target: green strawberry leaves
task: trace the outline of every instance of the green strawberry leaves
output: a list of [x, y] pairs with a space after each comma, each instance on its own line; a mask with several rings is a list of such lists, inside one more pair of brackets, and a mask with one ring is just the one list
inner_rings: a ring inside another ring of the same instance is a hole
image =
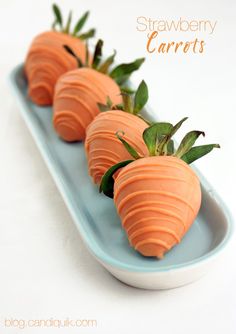
[[141, 158], [141, 157], [135, 149], [126, 141], [121, 137], [123, 137], [125, 133], [122, 131], [115, 132], [117, 137], [122, 143], [131, 156], [135, 159], [137, 159]]
[[76, 36], [82, 29], [84, 25], [87, 20], [89, 15], [89, 11], [88, 11], [84, 13], [82, 17], [78, 20], [74, 28], [73, 32], [73, 36]]
[[143, 108], [144, 107], [148, 100], [148, 88], [144, 80], [142, 80], [135, 94], [134, 101], [134, 103], [133, 114], [137, 115]]
[[82, 61], [74, 52], [68, 45], [63, 45], [64, 49], [77, 60], [78, 66], [79, 67], [84, 67], [84, 65]]
[[205, 133], [201, 131], [197, 131], [195, 130], [186, 134], [185, 136], [181, 142], [175, 154], [176, 157], [181, 157], [191, 149], [191, 148], [194, 144], [198, 137], [201, 135], [205, 136]]
[[63, 26], [63, 21], [61, 12], [59, 7], [55, 4], [53, 4], [52, 7], [53, 12], [55, 17], [52, 27], [54, 30], [57, 24], [58, 25], [59, 25], [62, 30]]
[[72, 17], [72, 13], [70, 10], [68, 17], [66, 25], [63, 32], [67, 34], [69, 34], [70, 33], [70, 29]]
[[[123, 64], [116, 66], [109, 74], [109, 67], [113, 64], [116, 55], [116, 51], [102, 62], [102, 54], [103, 42], [100, 38], [96, 44], [93, 55], [92, 63], [91, 67], [101, 73], [108, 75], [116, 81], [120, 85], [136, 70], [140, 67], [144, 60], [144, 58], [138, 59], [132, 63], [127, 64]], [[137, 114], [142, 108], [145, 104], [148, 98], [148, 90], [145, 82], [142, 81], [136, 93], [133, 110], [133, 113]], [[94, 35], [95, 31], [96, 30], [92, 29], [84, 34], [77, 36], [81, 39], [87, 39]], [[89, 54], [88, 47], [86, 43], [86, 59], [85, 66], [89, 66], [88, 62]], [[126, 89], [126, 93], [130, 94], [134, 92], [128, 88], [128, 87], [120, 87], [123, 93]], [[66, 32], [69, 33], [69, 29], [71, 21], [71, 14], [69, 16], [66, 28]], [[77, 23], [80, 23], [76, 29], [80, 29], [81, 23], [80, 21]], [[88, 16], [88, 12], [84, 17], [83, 20]], [[69, 48], [68, 50], [72, 55], [76, 56], [75, 54], [69, 51]]]
[[101, 103], [97, 103], [98, 107], [101, 112], [113, 110], [122, 110], [123, 112], [123, 105], [114, 105], [109, 96], [107, 96], [106, 104]]
[[88, 31], [78, 36], [77, 37], [81, 40], [86, 40], [95, 36], [96, 30], [92, 28], [93, 29], [88, 30]]
[[113, 64], [116, 54], [116, 50], [114, 50], [113, 54], [110, 56], [99, 66], [98, 71], [102, 73], [107, 74], [108, 71], [110, 66]]
[[102, 104], [104, 103], [99, 103], [97, 104], [100, 110], [100, 111], [117, 110], [122, 110], [129, 113], [136, 115], [142, 119], [149, 125], [149, 123], [143, 118], [138, 113], [142, 110], [146, 103], [148, 99], [148, 88], [144, 80], [139, 84], [139, 86], [137, 90], [133, 99], [132, 100], [131, 94], [123, 91], [121, 92], [123, 103], [123, 104], [118, 105], [114, 105], [110, 99], [110, 103]]
[[220, 148], [220, 145], [218, 144], [210, 144], [206, 145], [198, 146], [193, 147], [180, 158], [188, 164], [190, 164], [196, 160], [209, 153], [215, 148]]
[[99, 112], [103, 112], [111, 110], [111, 108], [106, 104], [101, 103], [97, 103], [98, 109], [101, 111]]
[[[102, 73], [107, 74], [117, 82], [117, 84], [121, 86], [129, 77], [134, 71], [138, 70], [144, 61], [146, 59], [142, 58], [138, 59], [131, 63], [123, 64], [118, 65], [109, 72], [109, 68], [113, 63], [115, 59], [116, 53], [115, 49], [113, 53], [113, 54], [108, 57], [102, 64], [100, 64], [101, 60], [102, 53], [103, 41], [99, 40], [96, 45], [95, 50], [94, 56], [92, 64], [93, 64], [92, 67]], [[80, 37], [81, 39], [81, 34]]]
[[145, 58], [140, 58], [131, 63], [127, 63], [121, 64], [115, 67], [110, 73], [110, 77], [114, 79], [119, 85], [121, 85], [126, 81], [127, 81], [131, 74], [135, 71], [139, 69], [145, 60]]
[[187, 120], [187, 117], [185, 117], [174, 126], [172, 127], [171, 131], [162, 138], [157, 146], [156, 151], [157, 149], [157, 155], [163, 155], [163, 151], [165, 150], [168, 143], [174, 134], [176, 133], [183, 123], [183, 122]]
[[99, 190], [99, 192], [102, 192], [107, 196], [111, 198], [113, 198], [114, 188], [114, 180], [113, 176], [115, 172], [119, 170], [120, 168], [124, 167], [130, 163], [134, 161], [135, 160], [128, 160], [118, 163], [110, 168], [104, 175], [101, 182]]
[[124, 109], [125, 112], [131, 113], [135, 115], [138, 115], [142, 109], [143, 109], [147, 102], [148, 98], [148, 88], [145, 81], [143, 80], [142, 80], [138, 87], [137, 92], [136, 90], [135, 95], [133, 101], [129, 93], [123, 91], [122, 94]]
[[[182, 123], [188, 119], [185, 117], [174, 126], [170, 123], [164, 122], [160, 122], [152, 124], [143, 132], [143, 140], [147, 147], [149, 152], [149, 156], [174, 156], [181, 159], [189, 164], [207, 154], [213, 150], [213, 148], [217, 148], [221, 147], [217, 144], [213, 144], [198, 146], [193, 147], [193, 146], [200, 135], [206, 136], [204, 132], [195, 130], [191, 131], [185, 135], [180, 144], [178, 148], [175, 153], [174, 142], [171, 138], [177, 131], [181, 127]], [[116, 133], [117, 137], [120, 139], [124, 146], [134, 159], [138, 159], [142, 158], [136, 151], [135, 149]]]
[[174, 141], [172, 140], [170, 140], [167, 145], [166, 148], [166, 155], [173, 155], [174, 153]]
[[92, 64], [92, 68], [96, 69], [98, 66], [101, 60], [102, 54], [103, 41], [100, 39], [99, 39], [96, 44], [94, 52]]
[[87, 20], [89, 15], [89, 11], [85, 12], [82, 16], [77, 22], [71, 32], [71, 30], [72, 12], [70, 11], [65, 25], [63, 28], [63, 19], [61, 11], [58, 5], [54, 4], [53, 3], [52, 8], [54, 16], [54, 21], [52, 25], [52, 29], [55, 30], [58, 25], [59, 27], [59, 31], [63, 33], [73, 35], [71, 36], [77, 37], [83, 40], [85, 40], [94, 36], [95, 34], [95, 29], [91, 29], [87, 32], [80, 35], [78, 35], [79, 33], [82, 29]]
[[152, 125], [143, 131], [143, 139], [148, 149], [150, 156], [155, 156], [156, 154], [157, 145], [162, 137], [162, 136], [169, 135], [172, 129], [173, 129], [173, 125], [170, 123], [163, 122], [159, 122]]
[[124, 111], [128, 113], [133, 113], [133, 102], [131, 96], [128, 94], [123, 92], [121, 93], [122, 95], [123, 105], [124, 107]]
[[[191, 131], [184, 137], [179, 147], [176, 152], [179, 155], [185, 152], [180, 158], [188, 164], [189, 164], [212, 151], [214, 147], [215, 148], [220, 148], [219, 144], [212, 144], [192, 147], [187, 151], [187, 147], [189, 148], [196, 140], [200, 135], [204, 135], [202, 131]], [[154, 146], [156, 150], [155, 142], [159, 140], [158, 138], [161, 138], [161, 140], [167, 136], [171, 136], [177, 130], [186, 119], [183, 119], [174, 126], [171, 124], [162, 122], [154, 124], [144, 131], [143, 138], [146, 144], [149, 149], [150, 155], [155, 155]], [[135, 161], [136, 160], [127, 160], [118, 163], [107, 170], [103, 177], [101, 182], [99, 191], [104, 193], [107, 197], [113, 198], [114, 190], [114, 180], [113, 175], [120, 169]], [[141, 158], [134, 148], [129, 144], [117, 133], [115, 133], [124, 146], [134, 159], [138, 159]], [[173, 140], [170, 139], [165, 145], [167, 152], [172, 154], [173, 156], [174, 150]]]

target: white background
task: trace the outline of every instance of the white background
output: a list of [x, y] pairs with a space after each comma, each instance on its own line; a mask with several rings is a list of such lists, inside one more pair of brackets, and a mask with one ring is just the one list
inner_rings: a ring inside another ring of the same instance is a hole
[[[0, 327], [0, 333], [122, 333], [126, 332], [175, 334], [220, 333], [232, 334], [236, 332], [236, 301], [235, 238], [225, 252], [224, 257], [206, 277], [191, 285], [170, 291], [148, 291], [131, 288], [117, 281], [96, 262], [86, 250], [57, 189], [20, 115], [19, 111], [6, 83], [7, 74], [17, 64], [23, 61], [30, 42], [36, 34], [49, 28], [52, 22], [51, 1], [0, 0], [0, 39], [1, 45], [0, 86], [0, 137], [1, 160], [0, 167]], [[165, 34], [166, 40], [182, 40], [198, 35], [207, 41], [204, 54], [148, 55], [141, 71], [133, 77], [136, 84], [144, 77], [150, 88], [150, 104], [161, 119], [175, 122], [185, 116], [191, 117], [184, 129], [196, 128], [206, 132], [205, 143], [219, 142], [222, 148], [202, 159], [196, 164], [224, 199], [235, 216], [235, 204], [236, 169], [235, 134], [236, 108], [235, 87], [236, 70], [235, 66], [236, 52], [235, 36], [236, 26], [236, 4], [234, 0], [216, 1], [155, 1], [147, 0], [125, 1], [97, 0], [75, 1], [59, 1], [65, 12], [72, 8], [75, 16], [90, 8], [92, 13], [87, 27], [97, 26], [98, 37], [104, 38], [107, 53], [116, 48], [118, 52], [117, 60], [128, 61], [146, 54], [144, 33], [136, 32], [136, 16], [144, 16], [160, 19], [209, 19], [218, 22], [214, 34]], [[80, 318], [97, 319], [97, 328], [55, 329], [22, 330], [4, 327], [4, 318], [41, 319], [50, 318]]]

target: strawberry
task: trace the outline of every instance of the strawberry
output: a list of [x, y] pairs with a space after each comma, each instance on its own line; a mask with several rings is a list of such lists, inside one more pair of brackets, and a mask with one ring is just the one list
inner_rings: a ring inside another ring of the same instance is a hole
[[[96, 30], [92, 29], [82, 35], [80, 32], [88, 18], [89, 12], [86, 12], [78, 21], [72, 31], [70, 31], [72, 13], [70, 12], [65, 26], [63, 26], [63, 20], [61, 12], [58, 6], [54, 4], [53, 9], [55, 20], [52, 27], [52, 31], [47, 31], [42, 33], [35, 37], [31, 44], [25, 61], [25, 65], [24, 69], [29, 85], [28, 93], [32, 101], [37, 104], [43, 106], [52, 104], [55, 84], [59, 77], [66, 72], [77, 67], [77, 62], [63, 47], [65, 44], [74, 49], [83, 61], [85, 61], [86, 55], [86, 47], [84, 40], [93, 36]], [[56, 30], [57, 26], [60, 29]]]
[[109, 72], [109, 69], [115, 58], [116, 52], [102, 62], [101, 61], [103, 41], [98, 39], [93, 55], [92, 64], [89, 63], [87, 58], [85, 63], [78, 57], [70, 47], [66, 46], [64, 47], [70, 54], [74, 56], [78, 63], [79, 68], [69, 72], [60, 77], [55, 88], [53, 122], [55, 130], [61, 138], [68, 142], [84, 140], [86, 133], [86, 128], [100, 111], [97, 103], [105, 104], [108, 98], [116, 105], [122, 102], [120, 86], [125, 82], [132, 72], [136, 70], [140, 67], [144, 60], [143, 58], [137, 60], [132, 63], [119, 65]]
[[123, 93], [123, 105], [114, 106], [112, 110], [112, 102], [106, 106], [99, 105], [103, 110], [91, 123], [88, 127], [86, 133], [85, 148], [88, 161], [89, 174], [90, 174], [96, 184], [100, 184], [103, 174], [113, 165], [121, 161], [131, 158], [130, 153], [125, 149], [120, 140], [113, 134], [122, 129], [125, 133], [125, 139], [129, 141], [140, 154], [147, 155], [148, 153], [146, 146], [142, 138], [142, 133], [148, 126], [147, 122], [139, 116], [139, 113], [146, 103], [148, 98], [148, 89], [146, 84], [143, 80], [138, 88], [133, 102], [129, 94]]
[[[201, 203], [201, 192], [200, 183], [198, 178], [194, 171], [190, 168], [189, 164], [208, 153], [214, 148], [220, 145], [214, 144], [193, 147], [196, 140], [200, 135], [204, 135], [203, 131], [192, 131], [187, 133], [176, 150], [174, 148], [174, 143], [171, 138], [187, 118], [184, 118], [174, 126], [172, 124], [163, 122], [152, 125], [143, 132], [143, 139], [147, 146], [149, 153], [149, 157], [142, 157], [136, 152], [134, 155], [135, 150], [129, 143], [125, 142], [125, 146], [134, 158], [119, 163], [110, 168], [103, 177], [100, 188], [108, 197], [114, 197], [115, 204], [130, 243], [138, 252], [145, 256], [154, 256], [160, 259], [174, 246], [179, 243], [194, 221], [198, 213]], [[115, 182], [113, 177], [114, 173], [116, 173]], [[122, 171], [117, 172], [122, 166]], [[121, 138], [123, 143], [125, 139]]]

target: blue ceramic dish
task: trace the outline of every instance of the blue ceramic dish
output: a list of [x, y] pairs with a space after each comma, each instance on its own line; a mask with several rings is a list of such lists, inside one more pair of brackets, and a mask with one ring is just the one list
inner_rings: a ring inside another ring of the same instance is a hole
[[24, 119], [61, 193], [86, 246], [95, 258], [115, 276], [126, 283], [137, 287], [149, 289], [161, 289], [177, 287], [194, 281], [206, 273], [210, 266], [218, 257], [228, 242], [232, 232], [232, 221], [230, 213], [220, 198], [200, 173], [195, 169], [201, 181], [203, 198], [201, 208], [196, 220], [181, 242], [165, 255], [164, 259], [160, 260], [142, 257], [130, 247], [124, 231], [123, 231], [112, 200], [100, 194], [96, 186], [94, 186], [87, 172], [87, 164], [82, 143], [66, 143], [59, 139], [52, 126], [52, 109], [39, 107], [33, 104], [27, 96], [27, 84], [23, 72], [23, 65], [18, 65], [10, 75], [10, 81]]

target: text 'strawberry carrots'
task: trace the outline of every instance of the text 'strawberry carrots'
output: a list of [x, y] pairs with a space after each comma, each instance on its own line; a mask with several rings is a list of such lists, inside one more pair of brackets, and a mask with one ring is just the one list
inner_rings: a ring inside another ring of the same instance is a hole
[[26, 58], [24, 70], [29, 83], [28, 94], [32, 101], [38, 105], [44, 106], [52, 104], [55, 84], [59, 77], [67, 71], [77, 68], [77, 63], [73, 56], [67, 53], [63, 46], [65, 44], [74, 49], [81, 59], [85, 62], [86, 54], [86, 47], [84, 40], [93, 36], [96, 30], [92, 29], [82, 35], [81, 32], [90, 12], [86, 12], [78, 21], [72, 30], [71, 27], [72, 14], [70, 11], [67, 22], [63, 23], [63, 18], [58, 7], [54, 3], [53, 8], [55, 20], [52, 26], [52, 31], [47, 31], [36, 36], [32, 42]]
[[[134, 159], [127, 160], [117, 164], [110, 168], [103, 177], [100, 188], [108, 197], [114, 197], [115, 204], [130, 243], [138, 252], [145, 256], [154, 256], [161, 259], [165, 253], [178, 243], [179, 243], [194, 221], [198, 213], [201, 203], [201, 190], [199, 180], [195, 172], [187, 165], [208, 153], [214, 148], [220, 145], [214, 144], [193, 147], [196, 140], [200, 135], [204, 135], [203, 131], [191, 131], [184, 137], [177, 150], [174, 149], [174, 143], [171, 138], [181, 125], [187, 119], [185, 118], [174, 126], [169, 123], [156, 123], [145, 130], [143, 134], [143, 139], [147, 146], [149, 153], [149, 157], [142, 157], [137, 153], [133, 147], [117, 134], [118, 137], [123, 143]], [[113, 177], [114, 173], [116, 173], [115, 182]]]
[[66, 46], [65, 47], [69, 54], [73, 55], [78, 62], [79, 68], [72, 71], [68, 72], [61, 76], [56, 85], [54, 99], [53, 103], [54, 107], [53, 122], [55, 130], [62, 139], [69, 142], [85, 140], [86, 128], [100, 111], [97, 103], [105, 104], [108, 98], [116, 105], [122, 102], [121, 92], [120, 88], [131, 74], [140, 67], [144, 60], [142, 57], [131, 63], [118, 65], [113, 70], [109, 70], [115, 58], [115, 52], [109, 57], [102, 62], [102, 49], [103, 43], [101, 39], [97, 41], [91, 65], [87, 61], [83, 62], [74, 51], [70, 47]]
[[142, 81], [137, 90], [133, 101], [128, 93], [122, 93], [123, 99], [123, 104], [118, 106], [114, 105], [109, 100], [107, 105], [100, 105], [100, 107], [103, 111], [95, 117], [95, 118], [88, 127], [86, 133], [85, 148], [88, 161], [88, 165], [89, 173], [93, 179], [94, 183], [100, 184], [102, 177], [107, 170], [113, 165], [124, 160], [132, 158], [130, 154], [125, 148], [120, 141], [114, 134], [121, 129], [124, 131], [124, 139], [131, 143], [137, 152], [142, 155], [148, 155], [148, 150], [142, 138], [142, 133], [148, 126], [147, 122], [140, 117], [139, 113], [146, 103], [148, 98], [148, 89], [146, 83]]

